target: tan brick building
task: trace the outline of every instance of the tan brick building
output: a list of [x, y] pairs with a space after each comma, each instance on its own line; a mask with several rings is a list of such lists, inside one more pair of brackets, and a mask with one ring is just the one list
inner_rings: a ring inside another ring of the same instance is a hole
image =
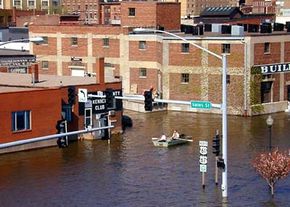
[[[106, 72], [122, 77], [124, 93], [128, 94], [143, 94], [143, 91], [152, 86], [160, 91], [164, 99], [181, 100], [187, 101], [192, 100], [205, 100], [214, 103], [221, 103], [221, 61], [215, 57], [175, 37], [166, 35], [149, 33], [139, 34], [132, 33], [133, 28], [142, 26], [158, 28], [160, 21], [156, 20], [150, 22], [147, 17], [143, 22], [137, 21], [127, 13], [131, 8], [135, 8], [135, 14], [139, 14], [139, 7], [145, 8], [144, 5], [133, 2], [124, 6], [126, 12], [121, 11], [123, 15], [121, 20], [124, 25], [118, 26], [100, 26], [95, 27], [85, 26], [30, 26], [30, 34], [34, 36], [38, 35], [47, 37], [47, 44], [33, 46], [33, 51], [45, 67], [41, 67], [41, 73], [64, 75], [71, 75], [76, 70], [81, 70], [89, 74], [94, 74], [95, 57], [105, 57], [105, 64]], [[231, 26], [231, 32], [225, 32], [223, 25], [212, 25], [212, 29], [199, 36], [179, 32], [175, 34], [183, 37], [188, 41], [199, 45], [217, 54], [227, 54], [228, 72], [230, 79], [228, 86], [228, 105], [230, 114], [249, 115], [282, 111], [287, 108], [287, 100], [290, 100], [290, 77], [288, 73], [289, 64], [289, 33], [275, 29], [267, 32], [260, 30], [257, 24], [258, 31], [250, 30], [245, 33], [243, 28], [236, 26]], [[169, 104], [168, 109], [173, 110], [198, 111], [187, 106], [180, 106]], [[171, 31], [178, 29], [175, 22], [162, 22], [166, 29]], [[219, 109], [214, 109], [206, 112], [220, 113]]]

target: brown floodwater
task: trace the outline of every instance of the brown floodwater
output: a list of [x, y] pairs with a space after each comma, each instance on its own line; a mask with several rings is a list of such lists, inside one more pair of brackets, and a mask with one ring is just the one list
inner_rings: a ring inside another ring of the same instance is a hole
[[[221, 131], [221, 115], [174, 112], [167, 112], [141, 113], [126, 111], [124, 112], [133, 119], [133, 127], [126, 130], [122, 136], [113, 138], [110, 143], [102, 140], [72, 142], [68, 148], [62, 149], [55, 147], [3, 155], [0, 156], [0, 206], [6, 207], [23, 206], [72, 206], [137, 207], [160, 207], [215, 206], [240, 207], [251, 206], [255, 207], [266, 206], [279, 206], [283, 207], [290, 206], [290, 175], [285, 179], [278, 181], [275, 188], [275, 197], [271, 197], [267, 184], [255, 171], [251, 165], [251, 161], [257, 153], [267, 150], [269, 143], [269, 131], [266, 124], [267, 115], [248, 118], [232, 116], [228, 116], [228, 204], [222, 204], [220, 185], [216, 186], [214, 182], [214, 156], [211, 152], [212, 137], [217, 129]], [[273, 114], [274, 122], [272, 129], [272, 146], [281, 150], [290, 150], [290, 116], [286, 113]], [[154, 147], [151, 140], [152, 137], [160, 136], [162, 132], [170, 135], [174, 129], [193, 137], [194, 142], [170, 148], [162, 148]], [[201, 175], [199, 171], [199, 140], [209, 141], [208, 158], [208, 171], [205, 176], [205, 190], [201, 184]], [[219, 173], [219, 182], [222, 177]]]

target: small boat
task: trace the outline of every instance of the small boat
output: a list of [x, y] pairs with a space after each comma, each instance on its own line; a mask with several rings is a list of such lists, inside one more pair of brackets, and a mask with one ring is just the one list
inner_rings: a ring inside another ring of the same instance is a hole
[[160, 138], [152, 138], [152, 143], [153, 141], [154, 146], [161, 147], [167, 147], [183, 144], [185, 144], [189, 142], [193, 142], [192, 141], [190, 136], [182, 136], [182, 137], [174, 139], [168, 138], [167, 137], [166, 141], [164, 140], [160, 140]]

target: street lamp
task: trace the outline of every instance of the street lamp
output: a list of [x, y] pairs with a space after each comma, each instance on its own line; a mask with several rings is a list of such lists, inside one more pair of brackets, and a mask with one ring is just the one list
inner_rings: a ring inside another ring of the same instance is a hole
[[222, 197], [226, 199], [227, 199], [227, 188], [228, 190], [227, 183], [227, 131], [227, 79], [226, 81], [227, 73], [227, 59], [225, 54], [220, 55], [213, 52], [199, 45], [189, 41], [186, 39], [182, 37], [172, 33], [166, 31], [147, 28], [136, 28], [132, 31], [136, 33], [145, 32], [155, 32], [164, 33], [182, 40], [187, 43], [192, 45], [214, 56], [222, 61], [222, 102], [221, 106], [222, 112], [222, 157], [224, 161], [225, 167], [225, 168], [222, 173]]
[[272, 126], [274, 121], [272, 117], [270, 116], [272, 115], [269, 115], [266, 121], [267, 125], [269, 129], [269, 148], [270, 152], [272, 148], [272, 142], [271, 144], [272, 140]]
[[[12, 43], [24, 43], [31, 42], [37, 44], [39, 44], [43, 42], [44, 41], [42, 37], [30, 37], [32, 38], [23, 39], [9, 40], [11, 41], [0, 42], [0, 46], [1, 46]], [[5, 47], [4, 47], [4, 49], [9, 49]], [[15, 48], [10, 48], [13, 49]]]

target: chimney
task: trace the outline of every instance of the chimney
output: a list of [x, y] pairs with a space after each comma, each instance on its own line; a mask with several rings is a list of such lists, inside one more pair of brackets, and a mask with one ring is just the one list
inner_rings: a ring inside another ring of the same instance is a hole
[[39, 70], [38, 66], [39, 66], [38, 64], [34, 64], [30, 66], [29, 65], [28, 72], [28, 73], [32, 75], [32, 83], [34, 86], [34, 84], [39, 82]]
[[105, 78], [104, 63], [104, 57], [100, 57], [102, 58], [97, 58], [96, 63], [96, 78], [97, 83], [102, 84], [106, 83], [105, 82]]

